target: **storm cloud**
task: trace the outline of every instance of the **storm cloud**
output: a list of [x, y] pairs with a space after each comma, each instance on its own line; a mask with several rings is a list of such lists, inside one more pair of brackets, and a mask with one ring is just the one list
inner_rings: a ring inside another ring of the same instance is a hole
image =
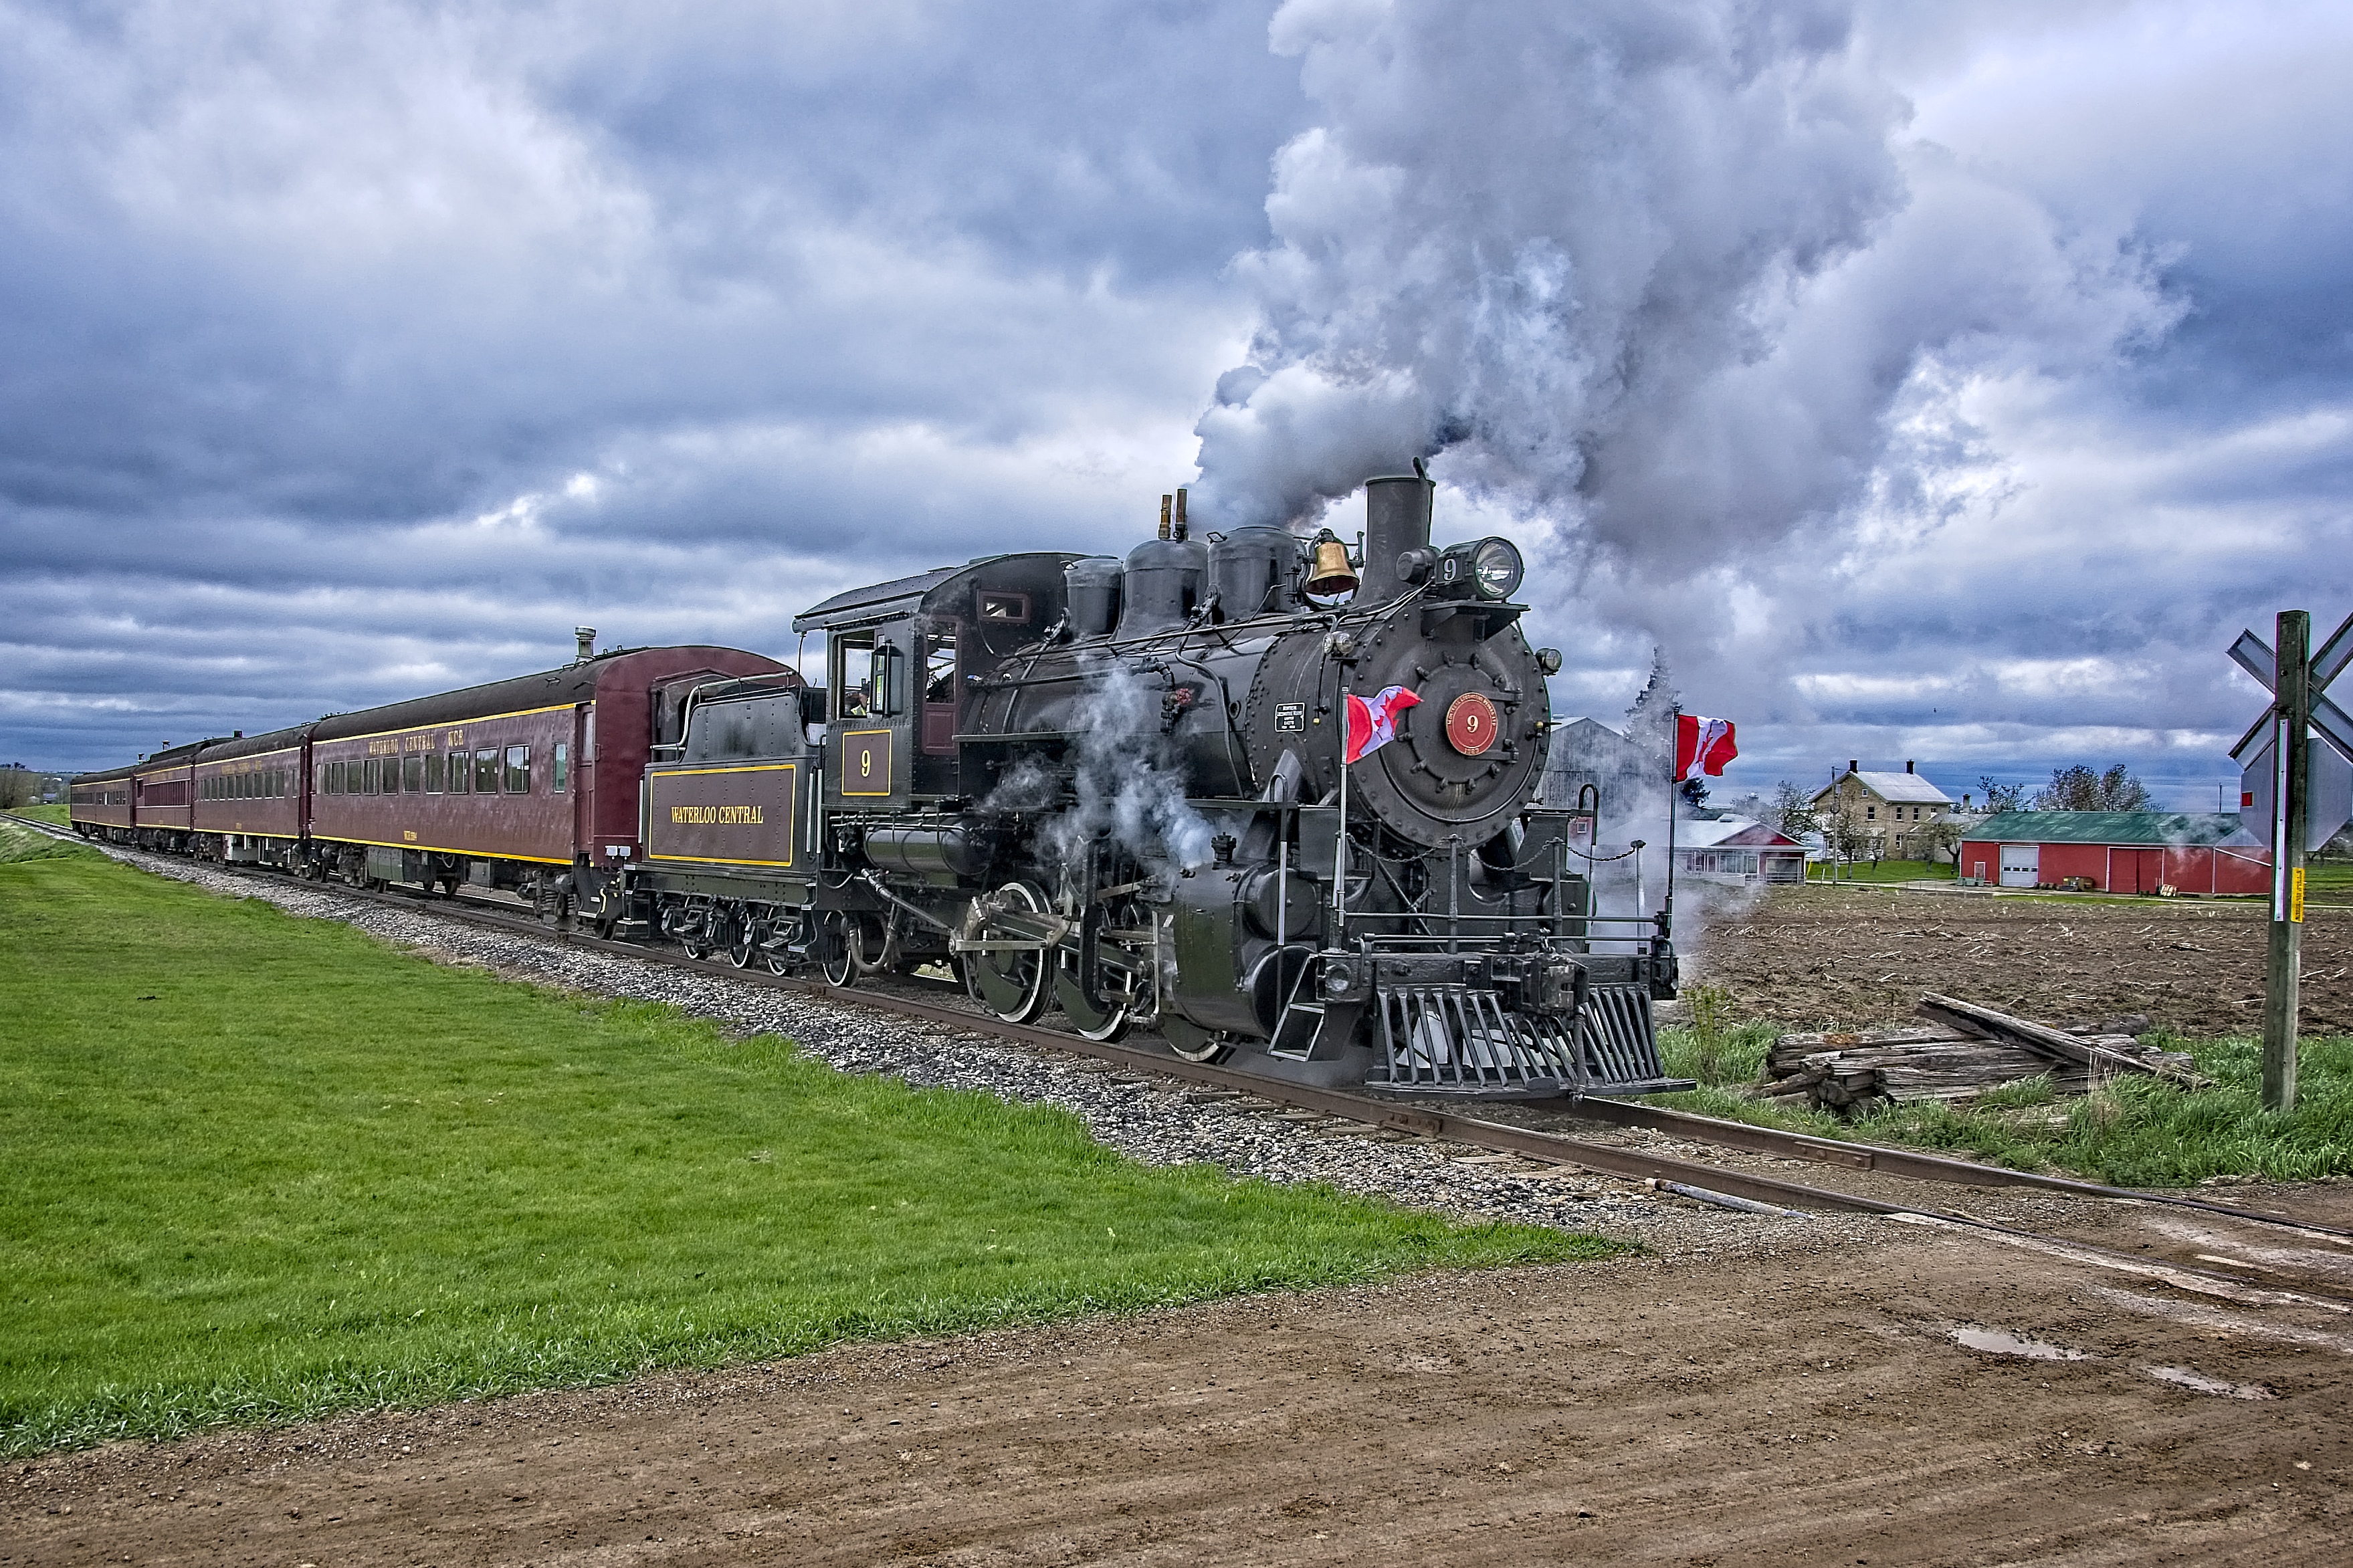
[[618, 644], [712, 639], [790, 655], [792, 613], [843, 586], [998, 548], [1117, 548], [1149, 526], [1160, 492], [1191, 479], [1209, 521], [1345, 520], [1361, 478], [1431, 457], [1447, 533], [1514, 532], [1535, 558], [1536, 633], [1567, 655], [1556, 708], [1614, 719], [1662, 645], [1694, 705], [1743, 720], [1746, 782], [1912, 756], [1959, 781], [2124, 758], [2198, 805], [2255, 698], [2219, 647], [2285, 603], [2344, 613], [2348, 440], [2353, 23], [2323, 5], [1981, 5], [1167, 3], [1051, 13], [1012, 5], [53, 6], [0, 2], [0, 754], [69, 767], [561, 661], [577, 623]]

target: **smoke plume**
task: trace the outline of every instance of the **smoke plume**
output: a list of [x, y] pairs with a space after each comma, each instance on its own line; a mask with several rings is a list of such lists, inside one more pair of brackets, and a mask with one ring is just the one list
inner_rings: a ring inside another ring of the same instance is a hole
[[1261, 311], [1248, 363], [1225, 374], [1200, 424], [1201, 509], [1224, 523], [1297, 521], [1413, 456], [1440, 456], [1440, 476], [1531, 521], [1550, 521], [1581, 561], [1685, 574], [1873, 496], [1908, 493], [1883, 472], [1907, 386], [1957, 365], [2080, 363], [2168, 321], [2139, 258], [2101, 236], [2063, 235], [2043, 211], [1902, 138], [1910, 110], [1873, 68], [1840, 0], [1637, 0], [1567, 6], [1546, 0], [1291, 0], [1273, 18], [1273, 47], [1296, 57], [1322, 121], [1279, 153], [1267, 208], [1275, 241], [1237, 263]]

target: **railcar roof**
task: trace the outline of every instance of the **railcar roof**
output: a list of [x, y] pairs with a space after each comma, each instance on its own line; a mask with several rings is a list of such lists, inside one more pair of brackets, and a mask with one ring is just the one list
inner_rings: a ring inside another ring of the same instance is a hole
[[714, 653], [742, 652], [712, 645], [681, 645], [676, 647], [615, 649], [562, 668], [321, 719], [314, 729], [314, 739], [325, 741], [591, 701], [607, 668], [616, 661], [651, 652]]
[[795, 632], [857, 626], [913, 613], [934, 594], [983, 567], [1008, 561], [1051, 562], [1058, 572], [1062, 563], [1083, 558], [1078, 552], [1006, 552], [976, 558], [961, 565], [942, 567], [895, 580], [844, 591], [797, 615], [793, 623]]
[[921, 574], [842, 592], [797, 616], [793, 624], [795, 631], [871, 618], [866, 613], [895, 605], [899, 600], [919, 599], [969, 568], [965, 566], [936, 568]]
[[206, 742], [197, 761], [207, 763], [227, 761], [299, 746], [313, 726], [306, 723], [256, 735], [235, 737]]

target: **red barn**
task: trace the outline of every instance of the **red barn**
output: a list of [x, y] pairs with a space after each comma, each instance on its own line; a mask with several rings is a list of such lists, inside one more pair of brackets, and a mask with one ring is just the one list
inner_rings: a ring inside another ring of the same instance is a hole
[[2260, 895], [2269, 890], [2269, 847], [2243, 827], [2237, 813], [2180, 814], [2151, 812], [2026, 811], [1997, 814], [1969, 828], [1958, 854], [1962, 879], [2010, 888], [2053, 888], [2070, 885], [2118, 893], [2153, 893], [2167, 886], [2181, 893]]

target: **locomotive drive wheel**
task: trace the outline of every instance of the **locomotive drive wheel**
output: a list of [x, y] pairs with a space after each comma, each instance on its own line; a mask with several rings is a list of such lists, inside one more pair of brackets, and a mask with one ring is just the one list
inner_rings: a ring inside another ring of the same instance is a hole
[[[1048, 953], [1040, 949], [969, 952], [964, 955], [967, 987], [974, 999], [1005, 1022], [1026, 1025], [1033, 1022], [1045, 1011], [1050, 998], [1048, 982], [1051, 973]], [[995, 895], [997, 905], [1009, 912], [1042, 914], [1047, 910], [1044, 899], [1026, 882], [1008, 882]], [[976, 922], [978, 935], [986, 940], [1017, 940], [1029, 934], [992, 921]]]
[[[1134, 1009], [1129, 949], [1119, 942], [1117, 934], [1138, 931], [1143, 918], [1133, 902], [1124, 902], [1103, 921], [1102, 929], [1066, 942], [1055, 950], [1055, 999], [1080, 1035], [1092, 1041], [1109, 1043], [1126, 1034]], [[1102, 961], [1106, 954], [1112, 961], [1108, 966]]]

